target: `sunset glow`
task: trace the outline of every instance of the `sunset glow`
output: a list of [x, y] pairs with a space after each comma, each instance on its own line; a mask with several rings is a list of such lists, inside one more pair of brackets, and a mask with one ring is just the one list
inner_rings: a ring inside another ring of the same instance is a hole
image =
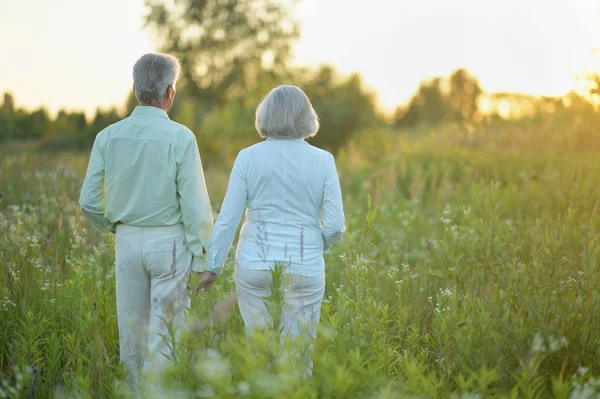
[[[479, 79], [484, 91], [513, 91], [538, 95], [561, 95], [578, 86], [576, 77], [596, 62], [592, 52], [600, 37], [596, 0], [544, 0], [518, 1], [462, 0], [456, 1], [428, 0], [419, 2], [375, 0], [366, 3], [356, 0], [345, 1], [343, 7], [336, 0], [302, 0], [297, 10], [302, 36], [295, 48], [295, 64], [302, 65], [332, 64], [343, 73], [360, 72], [368, 86], [377, 92], [380, 104], [386, 111], [407, 102], [421, 80], [451, 73], [454, 69], [464, 66]], [[62, 107], [92, 111], [98, 106], [121, 105], [131, 84], [130, 68], [140, 54], [156, 49], [152, 32], [143, 29], [144, 0], [107, 0], [100, 2], [73, 0], [42, 1], [30, 0], [16, 2], [0, 0], [0, 50], [4, 56], [0, 68], [0, 91], [12, 91], [18, 103], [30, 108], [46, 104], [53, 112]]]

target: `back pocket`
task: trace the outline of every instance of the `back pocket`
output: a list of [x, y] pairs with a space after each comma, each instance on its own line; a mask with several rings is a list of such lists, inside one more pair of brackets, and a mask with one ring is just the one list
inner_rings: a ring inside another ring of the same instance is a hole
[[191, 263], [191, 253], [187, 247], [184, 237], [175, 238], [152, 242], [147, 244], [146, 253], [146, 267], [150, 275], [157, 277], [175, 277], [183, 272], [187, 272]]

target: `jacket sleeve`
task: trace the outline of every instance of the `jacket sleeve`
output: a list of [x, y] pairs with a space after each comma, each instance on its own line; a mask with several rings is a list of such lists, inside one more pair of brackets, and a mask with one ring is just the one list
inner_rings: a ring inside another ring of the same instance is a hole
[[333, 156], [330, 155], [328, 159], [327, 175], [325, 181], [323, 192], [322, 215], [322, 232], [324, 244], [324, 250], [328, 251], [335, 242], [340, 240], [346, 230], [341, 190], [338, 174]]
[[241, 152], [236, 159], [229, 180], [227, 192], [211, 237], [209, 247], [209, 257], [208, 270], [217, 274], [221, 272], [234, 238], [242, 216], [246, 207], [247, 197], [245, 166]]

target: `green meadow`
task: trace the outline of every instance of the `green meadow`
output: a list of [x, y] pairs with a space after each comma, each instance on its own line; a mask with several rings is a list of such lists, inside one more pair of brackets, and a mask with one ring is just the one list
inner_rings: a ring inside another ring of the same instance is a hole
[[[209, 291], [193, 295], [187, 334], [176, 346], [173, 366], [149, 396], [171, 398], [217, 397], [222, 398], [588, 398], [600, 396], [600, 273], [600, 142], [575, 125], [558, 129], [543, 123], [506, 123], [477, 128], [449, 127], [421, 134], [373, 129], [357, 134], [336, 157], [342, 185], [349, 234], [326, 255], [327, 284], [318, 336], [313, 350], [314, 378], [302, 381], [275, 332], [268, 331], [248, 342], [238, 310], [227, 300], [234, 291], [232, 250], [224, 273]], [[42, 152], [32, 144], [17, 147], [4, 144], [0, 154], [0, 360], [0, 398], [127, 398], [124, 370], [120, 364], [115, 299], [114, 236], [97, 232], [79, 213], [77, 201], [88, 161], [86, 152]], [[221, 208], [231, 163], [206, 167], [206, 177], [215, 213]]]

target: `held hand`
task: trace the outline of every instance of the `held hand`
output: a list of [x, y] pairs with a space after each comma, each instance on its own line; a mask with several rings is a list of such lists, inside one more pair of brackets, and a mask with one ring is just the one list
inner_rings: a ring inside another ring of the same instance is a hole
[[198, 293], [202, 288], [206, 291], [208, 290], [211, 285], [215, 282], [217, 278], [217, 274], [213, 273], [209, 271], [205, 271], [200, 274], [200, 279], [196, 288], [195, 292]]

